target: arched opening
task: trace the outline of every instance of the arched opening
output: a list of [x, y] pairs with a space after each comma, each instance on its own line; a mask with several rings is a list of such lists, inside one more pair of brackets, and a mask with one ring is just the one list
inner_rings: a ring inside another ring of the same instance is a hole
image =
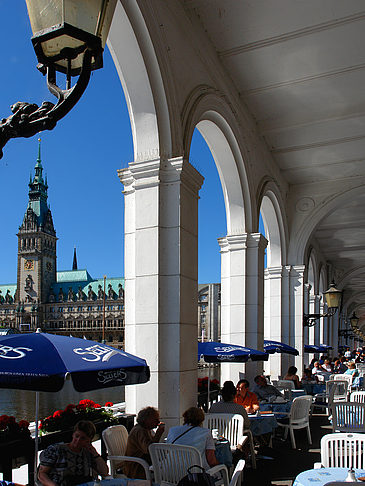
[[[283, 279], [285, 279], [283, 272], [283, 259], [285, 244], [282, 216], [278, 202], [274, 192], [267, 187], [261, 202], [260, 213], [260, 223], [262, 220], [263, 233], [268, 242], [266, 250], [265, 280], [264, 293], [264, 338], [280, 342], [289, 343], [289, 327], [286, 325], [283, 294]], [[289, 363], [288, 356], [277, 353], [270, 356], [268, 363], [265, 363], [265, 370], [271, 377], [276, 378], [285, 373]]]

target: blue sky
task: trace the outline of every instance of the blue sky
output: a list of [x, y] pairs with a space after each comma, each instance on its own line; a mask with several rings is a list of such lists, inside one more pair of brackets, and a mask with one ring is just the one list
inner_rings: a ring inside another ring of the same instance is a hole
[[[48, 178], [48, 197], [58, 238], [58, 270], [66, 270], [72, 267], [73, 248], [76, 244], [79, 268], [86, 268], [93, 277], [124, 275], [124, 239], [123, 235], [124, 205], [121, 184], [117, 176], [117, 170], [128, 165], [133, 159], [133, 150], [129, 118], [121, 86], [109, 52], [104, 53], [104, 68], [93, 73], [88, 88], [76, 106], [53, 130], [42, 133], [42, 162]], [[45, 78], [36, 69], [37, 62], [30, 39], [31, 32], [24, 0], [0, 0], [0, 30], [3, 39], [0, 46], [0, 56], [2, 63], [0, 82], [0, 117], [5, 118], [11, 114], [10, 106], [18, 100], [41, 104], [43, 100], [56, 101], [48, 91]], [[16, 283], [17, 257], [17, 232], [27, 206], [29, 176], [36, 162], [38, 147], [37, 136], [27, 139], [13, 139], [4, 147], [4, 155], [0, 162], [0, 205], [1, 209], [0, 266], [0, 283]], [[199, 203], [199, 282], [220, 282], [220, 256], [217, 238], [226, 235], [225, 211], [222, 192], [216, 168], [208, 148], [197, 131], [193, 139], [190, 160], [205, 178]]]

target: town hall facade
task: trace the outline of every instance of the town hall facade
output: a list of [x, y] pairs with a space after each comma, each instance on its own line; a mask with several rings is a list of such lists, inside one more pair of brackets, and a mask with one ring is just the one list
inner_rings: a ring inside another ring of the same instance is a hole
[[77, 269], [76, 249], [74, 251], [73, 270], [57, 271], [57, 238], [50, 209], [47, 203], [48, 195], [47, 179], [44, 179], [39, 146], [39, 151], [33, 179], [29, 183], [29, 197], [28, 204], [18, 235], [17, 284], [0, 285], [0, 326], [22, 331], [34, 331], [39, 328], [46, 332], [83, 337], [116, 345], [122, 345], [124, 341], [124, 278], [109, 278], [93, 279], [87, 271]]

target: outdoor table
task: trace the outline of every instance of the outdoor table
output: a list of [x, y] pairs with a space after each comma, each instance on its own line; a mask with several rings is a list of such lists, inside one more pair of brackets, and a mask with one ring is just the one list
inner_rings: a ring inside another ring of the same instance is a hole
[[323, 383], [302, 383], [302, 386], [306, 393], [306, 394], [313, 395], [323, 393], [325, 393], [326, 389], [326, 385]]
[[[314, 482], [317, 486], [321, 486], [329, 482], [338, 481], [344, 481], [348, 474], [348, 468], [319, 468], [305, 471], [299, 474], [294, 481], [293, 486], [313, 486]], [[354, 469], [356, 478], [360, 477], [365, 475], [365, 470], [361, 469]]]
[[[108, 478], [97, 482], [98, 486], [130, 486], [130, 483], [135, 482], [137, 482], [138, 486], [142, 486], [144, 484], [147, 486], [151, 486], [151, 482], [148, 480], [139, 479], [119, 478]], [[83, 483], [78, 486], [93, 486], [95, 485], [95, 481], [89, 481], [91, 482]]]
[[[263, 411], [269, 411], [274, 413], [276, 418], [285, 418], [290, 411], [291, 405], [292, 405], [292, 401], [287, 401], [283, 402], [274, 402], [272, 403], [260, 402], [260, 412]], [[282, 412], [282, 414], [279, 413]]]
[[295, 390], [291, 390], [291, 394], [292, 398], [293, 399], [297, 397], [306, 395], [307, 394], [305, 389], [293, 389]]
[[272, 433], [275, 428], [278, 427], [278, 424], [274, 414], [269, 412], [259, 413], [257, 414], [248, 414], [250, 421], [250, 428], [253, 435], [257, 436], [269, 433]]

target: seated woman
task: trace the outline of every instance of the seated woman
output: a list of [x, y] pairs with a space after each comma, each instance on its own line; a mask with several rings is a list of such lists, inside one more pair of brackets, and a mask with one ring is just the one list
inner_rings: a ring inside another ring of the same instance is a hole
[[184, 424], [181, 426], [177, 426], [170, 428], [166, 442], [172, 444], [187, 445], [192, 446], [198, 449], [201, 456], [204, 469], [207, 469], [218, 464], [215, 454], [215, 446], [211, 431], [207, 428], [202, 427], [205, 415], [202, 409], [196, 407], [192, 407], [183, 412]]
[[318, 379], [317, 376], [312, 374], [312, 370], [308, 368], [306, 369], [304, 369], [302, 380], [301, 380], [303, 385], [306, 384], [314, 384], [318, 383]]
[[89, 421], [79, 421], [75, 426], [71, 442], [66, 444], [53, 444], [40, 453], [40, 464], [38, 474], [38, 481], [45, 486], [71, 486], [91, 481], [93, 476], [93, 471], [103, 476], [108, 475], [108, 468], [105, 462], [92, 445], [91, 443], [96, 431], [94, 424]]
[[259, 409], [259, 405], [257, 395], [254, 393], [249, 391], [249, 383], [247, 379], [242, 379], [237, 383], [236, 388], [237, 393], [235, 399], [235, 403], [241, 405], [245, 408], [247, 413], [256, 413]]
[[[147, 407], [140, 410], [136, 418], [137, 423], [129, 433], [125, 455], [128, 456], [142, 458], [151, 464], [151, 460], [148, 449], [150, 444], [159, 442], [165, 429], [165, 424], [160, 421], [159, 411], [153, 407]], [[122, 464], [122, 471], [128, 478], [139, 479], [146, 477], [142, 466], [137, 463], [124, 461]], [[151, 430], [156, 428], [158, 428], [154, 434]]]
[[250, 421], [245, 408], [240, 405], [234, 401], [236, 394], [236, 388], [232, 381], [225, 381], [221, 390], [221, 394], [222, 400], [219, 401], [212, 404], [209, 410], [209, 413], [225, 413], [238, 414], [243, 416], [244, 420], [244, 428], [249, 430], [250, 426]]
[[359, 373], [354, 362], [350, 362], [347, 364], [348, 368], [345, 372], [344, 374], [350, 374], [354, 378], [360, 375], [359, 374]]
[[325, 359], [323, 364], [322, 366], [327, 372], [331, 373], [333, 372], [333, 368], [331, 363], [329, 359]]
[[298, 375], [296, 374], [297, 372], [297, 368], [294, 366], [290, 366], [287, 373], [284, 377], [283, 380], [289, 380], [294, 382], [295, 388], [295, 389], [299, 389], [301, 386], [301, 382]]

